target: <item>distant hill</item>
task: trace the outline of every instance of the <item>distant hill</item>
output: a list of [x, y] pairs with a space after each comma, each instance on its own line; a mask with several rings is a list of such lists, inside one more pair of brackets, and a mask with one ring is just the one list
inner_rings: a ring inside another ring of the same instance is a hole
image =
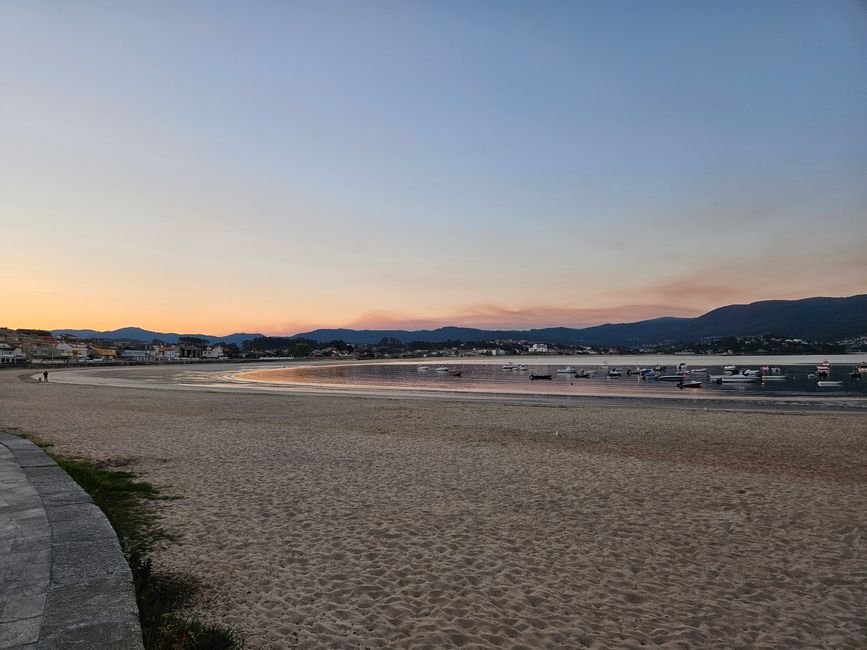
[[[385, 337], [397, 339], [404, 343], [419, 341], [436, 343], [449, 341], [487, 341], [499, 339], [529, 340], [563, 345], [624, 346], [650, 345], [668, 342], [687, 342], [716, 337], [776, 334], [792, 338], [826, 342], [867, 335], [867, 294], [843, 298], [816, 297], [799, 300], [773, 300], [721, 307], [696, 318], [665, 317], [630, 323], [600, 325], [581, 329], [558, 327], [523, 330], [490, 330], [450, 326], [429, 330], [382, 330], [320, 329], [294, 335], [290, 338], [305, 338], [323, 342], [341, 340], [353, 344], [376, 344]], [[53, 334], [68, 334], [81, 338], [146, 341], [157, 339], [175, 344], [180, 336], [195, 336], [212, 342], [240, 343], [263, 335], [250, 333], [237, 333], [221, 337], [212, 335], [164, 333], [132, 327], [105, 332], [86, 330], [52, 330]]]
[[263, 335], [254, 333], [239, 333], [223, 336], [218, 336], [198, 334], [182, 334], [157, 332], [135, 327], [126, 327], [110, 331], [98, 331], [86, 329], [81, 330], [69, 329], [52, 330], [52, 335], [69, 335], [84, 339], [124, 340], [149, 342], [156, 339], [170, 343], [177, 343], [180, 336], [190, 336], [204, 339], [211, 343], [234, 343], [240, 345], [243, 341], [252, 339]]
[[384, 337], [394, 338], [406, 343], [411, 341], [440, 342], [451, 340], [475, 341], [505, 339], [531, 340], [564, 345], [610, 346], [647, 345], [669, 342], [691, 342], [705, 338], [772, 334], [818, 341], [831, 341], [867, 335], [867, 294], [843, 298], [821, 297], [787, 301], [783, 300], [762, 301], [743, 305], [731, 305], [719, 308], [695, 318], [665, 317], [631, 323], [602, 325], [580, 329], [560, 327], [523, 330], [489, 330], [455, 327], [413, 331], [397, 330], [320, 329], [295, 335], [319, 341], [343, 340], [349, 343], [369, 344], [378, 342]]

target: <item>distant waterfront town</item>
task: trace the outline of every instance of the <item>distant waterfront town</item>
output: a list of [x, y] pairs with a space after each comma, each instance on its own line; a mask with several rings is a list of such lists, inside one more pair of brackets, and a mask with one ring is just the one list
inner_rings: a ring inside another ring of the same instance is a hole
[[105, 339], [80, 339], [71, 335], [56, 335], [46, 330], [0, 328], [0, 367], [54, 366], [160, 364], [230, 361], [271, 361], [291, 359], [384, 359], [430, 357], [456, 357], [526, 355], [698, 354], [734, 355], [745, 354], [837, 354], [867, 350], [867, 337], [834, 342], [821, 342], [770, 335], [726, 337], [679, 344], [675, 343], [636, 347], [600, 347], [557, 345], [548, 342], [524, 340], [458, 341], [431, 342], [423, 341], [407, 341], [385, 337], [375, 344], [354, 344], [339, 340], [324, 342], [304, 338], [262, 336], [238, 343], [211, 341], [200, 337], [180, 336], [176, 342]]

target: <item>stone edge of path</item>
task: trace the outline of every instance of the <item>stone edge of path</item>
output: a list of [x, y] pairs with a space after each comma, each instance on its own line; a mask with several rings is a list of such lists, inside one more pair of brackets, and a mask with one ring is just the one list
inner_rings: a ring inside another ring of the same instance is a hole
[[51, 563], [50, 580], [39, 627], [38, 639], [6, 648], [47, 650], [63, 648], [142, 650], [143, 644], [131, 571], [122, 552], [117, 536], [104, 514], [81, 487], [72, 480], [61, 467], [40, 448], [29, 440], [0, 431], [0, 443], [8, 449], [37, 494], [49, 522]]

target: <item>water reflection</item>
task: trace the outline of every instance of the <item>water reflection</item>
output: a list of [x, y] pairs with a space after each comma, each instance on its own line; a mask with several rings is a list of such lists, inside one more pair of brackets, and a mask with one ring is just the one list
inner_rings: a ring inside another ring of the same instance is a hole
[[[815, 365], [798, 364], [777, 366], [779, 373], [756, 383], [717, 383], [716, 377], [726, 374], [722, 365], [704, 365], [705, 373], [694, 367], [683, 375], [686, 381], [701, 384], [691, 388], [681, 388], [672, 376], [676, 374], [676, 365], [655, 371], [658, 378], [643, 378], [635, 372], [636, 366], [615, 366], [619, 373], [613, 371], [614, 365], [603, 367], [598, 364], [524, 363], [516, 361], [520, 369], [504, 369], [499, 365], [461, 362], [375, 363], [354, 363], [297, 367], [268, 372], [268, 380], [312, 384], [408, 388], [435, 390], [551, 394], [618, 395], [642, 395], [653, 396], [689, 394], [697, 398], [744, 395], [771, 397], [815, 396], [840, 397], [867, 397], [867, 379], [850, 378], [851, 366], [832, 367], [830, 375], [821, 379], [841, 382], [839, 386], [819, 387]], [[557, 372], [567, 367], [574, 372]], [[660, 381], [659, 376], [669, 379]]]

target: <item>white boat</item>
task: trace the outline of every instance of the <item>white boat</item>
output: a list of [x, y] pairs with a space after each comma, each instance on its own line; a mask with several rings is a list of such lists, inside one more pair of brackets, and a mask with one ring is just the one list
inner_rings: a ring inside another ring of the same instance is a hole
[[754, 377], [760, 377], [761, 375], [761, 370], [747, 369], [742, 372], [743, 376]]
[[511, 363], [505, 363], [500, 367], [504, 370], [514, 370], [518, 367], [515, 364]]
[[429, 366], [423, 365], [417, 367], [417, 370], [421, 372], [421, 371], [425, 371], [429, 370]]
[[656, 377], [656, 381], [667, 382], [677, 382], [679, 383], [684, 381], [684, 374], [677, 374], [675, 375], [663, 375]]
[[717, 382], [722, 384], [729, 383], [759, 383], [762, 378], [758, 375], [749, 375], [740, 374], [736, 375], [725, 375], [720, 377]]
[[689, 371], [688, 370], [688, 364], [685, 362], [680, 362], [682, 363], [678, 363], [676, 368], [676, 372], [680, 373]]
[[608, 371], [607, 376], [610, 378], [614, 378], [621, 377], [623, 372], [616, 368], [613, 368]]
[[528, 369], [526, 365], [521, 364], [521, 365], [516, 366], [512, 369], [514, 370], [519, 371], [527, 371]]
[[708, 372], [707, 368], [696, 368], [698, 369], [693, 369], [688, 371], [692, 374], [708, 374]]
[[577, 372], [575, 368], [570, 366], [569, 367], [558, 369], [556, 372], [559, 374], [574, 374]]
[[575, 378], [589, 378], [595, 375], [595, 373], [593, 372], [589, 372], [585, 369], [581, 369], [575, 373]]
[[447, 366], [440, 366], [435, 369], [435, 372], [450, 372], [450, 368]]
[[724, 372], [732, 373], [736, 372], [737, 368], [736, 366], [732, 365], [727, 365], [723, 367]]
[[821, 380], [816, 383], [820, 387], [837, 387], [842, 386], [843, 381], [833, 380], [832, 381], [826, 380]]

